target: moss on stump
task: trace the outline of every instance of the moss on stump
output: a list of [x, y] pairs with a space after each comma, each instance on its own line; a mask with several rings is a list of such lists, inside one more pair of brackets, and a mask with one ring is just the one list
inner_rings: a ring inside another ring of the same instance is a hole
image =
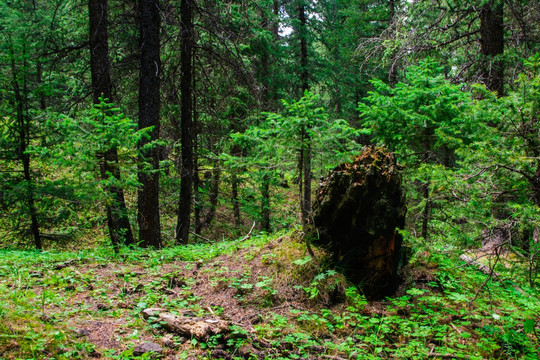
[[405, 219], [406, 207], [402, 187], [401, 169], [392, 153], [387, 152], [380, 148], [369, 147], [350, 163], [344, 163], [332, 170], [322, 182], [317, 192], [314, 202], [312, 215], [313, 225], [310, 236], [314, 243], [327, 249], [332, 253], [338, 266], [342, 267], [348, 278], [360, 286], [367, 297], [373, 299], [392, 294], [399, 282], [398, 268], [400, 263], [402, 239], [396, 229], [403, 228]]

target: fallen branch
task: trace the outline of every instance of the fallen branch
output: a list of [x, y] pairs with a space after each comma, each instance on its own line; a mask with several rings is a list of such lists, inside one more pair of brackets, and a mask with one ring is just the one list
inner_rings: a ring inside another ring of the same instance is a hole
[[[460, 255], [460, 259], [466, 262], [466, 265], [472, 265], [485, 274], [489, 276], [479, 289], [474, 299], [470, 301], [471, 303], [477, 298], [478, 294], [482, 288], [486, 285], [488, 281], [492, 278], [502, 283], [505, 280], [498, 273], [494, 271], [494, 266], [498, 262], [499, 258], [499, 252], [497, 252], [497, 258], [494, 264], [491, 268], [487, 266], [464, 254]], [[530, 297], [530, 295], [526, 294], [521, 288], [516, 285], [512, 284], [512, 287], [522, 295]]]
[[253, 230], [256, 224], [256, 222], [254, 221], [252, 226], [248, 233], [239, 241], [244, 241], [250, 238]]
[[165, 312], [165, 310], [160, 308], [150, 308], [143, 310], [142, 314], [145, 319], [149, 321], [160, 325], [165, 329], [171, 332], [190, 338], [195, 338], [200, 341], [207, 341], [212, 335], [223, 334], [230, 332], [230, 323], [224, 320], [219, 319], [203, 318], [180, 316]]
[[201, 235], [194, 232], [191, 232], [189, 233], [197, 237], [198, 237], [203, 240], [210, 242], [214, 242], [210, 239], [202, 236]]
[[491, 268], [464, 254], [462, 254], [461, 256], [460, 254], [460, 259], [465, 262], [466, 262], [466, 265], [472, 265], [479, 269], [480, 271], [489, 276], [493, 276], [493, 278], [498, 279], [496, 280], [502, 281], [499, 274], [497, 273]]

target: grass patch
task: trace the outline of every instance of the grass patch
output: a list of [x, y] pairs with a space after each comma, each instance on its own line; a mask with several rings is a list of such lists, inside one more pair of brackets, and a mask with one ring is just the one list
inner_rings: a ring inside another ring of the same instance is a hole
[[[397, 358], [423, 359], [444, 358], [493, 359], [499, 358], [538, 359], [539, 306], [538, 293], [512, 277], [512, 269], [501, 260], [496, 270], [504, 280], [486, 282], [486, 274], [459, 261], [459, 253], [434, 251], [435, 246], [417, 251], [404, 272], [404, 282], [396, 296], [375, 302], [367, 302], [361, 291], [328, 266], [325, 253], [317, 248], [315, 259], [309, 256], [297, 232], [255, 236], [250, 239], [191, 245], [160, 250], [124, 249], [117, 255], [106, 248], [79, 252], [50, 252], [0, 251], [0, 354], [2, 359], [139, 359], [132, 352], [136, 345], [150, 341], [163, 344], [163, 357], [210, 359], [279, 359], [340, 358], [363, 359]], [[233, 324], [230, 333], [200, 341], [165, 332], [159, 325], [144, 320], [140, 313], [147, 307], [160, 307], [179, 315], [227, 319]]]

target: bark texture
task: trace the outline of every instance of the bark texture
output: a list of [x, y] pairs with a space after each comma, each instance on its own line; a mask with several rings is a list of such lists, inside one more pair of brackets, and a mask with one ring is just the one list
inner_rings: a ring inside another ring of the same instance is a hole
[[[15, 52], [12, 44], [10, 41], [9, 46], [11, 61], [11, 68], [13, 77], [12, 84], [15, 97], [18, 135], [18, 155], [22, 163], [23, 167], [24, 180], [26, 184], [25, 194], [31, 222], [31, 232], [33, 236], [35, 248], [42, 251], [42, 244], [35, 200], [35, 192], [30, 163], [30, 155], [26, 152], [30, 142], [30, 118], [28, 112], [28, 100], [27, 73], [20, 74], [15, 61]], [[24, 47], [23, 55], [26, 55], [26, 47]], [[23, 65], [27, 66], [26, 61]], [[22, 90], [20, 85], [22, 83]]]
[[138, 211], [139, 239], [141, 246], [161, 248], [162, 244], [160, 226], [159, 199], [159, 149], [155, 147], [151, 149], [143, 149], [149, 142], [159, 138], [160, 126], [160, 86], [159, 82], [161, 70], [160, 53], [160, 13], [158, 0], [139, 0], [140, 39], [140, 68], [139, 91], [139, 129], [153, 127], [150, 139], [144, 139], [138, 144], [141, 151], [141, 159], [150, 164], [149, 168], [141, 167], [139, 171], [139, 181], [141, 185], [138, 195]]
[[195, 136], [193, 127], [192, 104], [192, 62], [193, 40], [193, 21], [192, 17], [194, 1], [190, 0], [182, 0], [180, 9], [181, 13], [181, 70], [182, 77], [180, 86], [181, 90], [181, 150], [182, 161], [180, 194], [176, 232], [176, 244], [188, 244], [190, 228], [190, 218], [193, 190], [193, 175], [194, 171], [193, 140]]
[[504, 35], [503, 12], [503, 2], [500, 0], [492, 0], [483, 5], [480, 11], [480, 25], [481, 47], [481, 53], [484, 58], [482, 79], [487, 88], [491, 91], [496, 91], [499, 97], [504, 96], [504, 63], [501, 57], [504, 51]]
[[[300, 162], [299, 166], [301, 169], [300, 173], [303, 174], [303, 183], [301, 187], [300, 194], [301, 220], [305, 231], [309, 215], [311, 211], [312, 174], [311, 167], [311, 139], [307, 129], [302, 129], [301, 134], [302, 145], [300, 157]], [[307, 22], [304, 1], [300, 0], [298, 7], [298, 20], [300, 24], [299, 30], [300, 50], [300, 70], [301, 92], [301, 96], [304, 96], [309, 89], [308, 78], [309, 78], [308, 67], [307, 30]]]
[[[100, 96], [110, 101], [112, 96], [110, 74], [110, 65], [108, 39], [108, 0], [89, 0], [89, 27], [90, 35], [89, 37], [93, 103], [100, 104]], [[111, 185], [105, 190], [111, 195], [112, 199], [111, 203], [106, 206], [107, 220], [109, 235], [113, 246], [117, 249], [120, 244], [133, 244], [134, 240], [132, 231], [128, 216], [124, 193], [121, 187]], [[98, 156], [100, 163], [100, 175], [103, 180], [107, 179], [111, 175], [116, 179], [120, 179], [121, 175], [119, 165], [117, 149], [113, 147]]]
[[356, 157], [352, 163], [342, 164], [331, 171], [323, 181], [317, 192], [313, 207], [313, 222], [314, 227], [311, 231], [315, 243], [324, 247], [332, 253], [337, 264], [344, 269], [346, 275], [354, 282], [360, 285], [368, 298], [378, 298], [392, 294], [399, 282], [398, 269], [400, 264], [402, 239], [396, 230], [404, 227], [406, 207], [402, 189], [402, 181], [401, 168], [397, 165], [394, 155], [377, 148], [367, 148], [361, 156]]
[[166, 330], [188, 338], [194, 338], [200, 341], [207, 342], [211, 336], [222, 334], [226, 334], [230, 332], [230, 323], [224, 320], [212, 318], [201, 318], [180, 316], [165, 312], [165, 309], [157, 308], [150, 308], [143, 310], [143, 317], [146, 319], [159, 324]]

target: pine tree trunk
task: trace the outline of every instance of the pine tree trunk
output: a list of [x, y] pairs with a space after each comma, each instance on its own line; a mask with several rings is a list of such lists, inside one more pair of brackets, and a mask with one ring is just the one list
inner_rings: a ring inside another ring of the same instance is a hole
[[[22, 78], [19, 77], [19, 71], [17, 68], [15, 58], [15, 50], [10, 40], [9, 45], [9, 51], [11, 59], [11, 67], [13, 79], [12, 83], [15, 97], [17, 122], [17, 128], [19, 135], [18, 154], [23, 166], [23, 174], [26, 185], [25, 190], [26, 199], [30, 217], [31, 225], [31, 231], [34, 241], [34, 245], [38, 250], [42, 250], [42, 244], [35, 200], [33, 179], [32, 179], [30, 163], [30, 155], [26, 152], [30, 143], [30, 120], [28, 112], [28, 104], [27, 73], [23, 73]], [[23, 47], [23, 56], [24, 60], [23, 69], [28, 69], [26, 53], [26, 46]], [[22, 82], [23, 88], [19, 88]]]
[[[198, 148], [199, 144], [198, 139], [199, 130], [197, 106], [196, 80], [195, 65], [195, 57], [196, 59], [195, 49], [193, 49], [192, 64], [192, 80], [193, 86], [192, 91], [193, 99], [192, 103], [193, 119], [193, 128], [195, 133], [193, 139], [193, 177], [194, 221], [195, 225], [201, 223], [201, 206], [202, 208], [199, 189], [201, 185], [199, 170], [199, 152]], [[195, 230], [195, 234], [200, 234], [200, 227], [196, 225]]]
[[[158, 140], [160, 130], [160, 85], [159, 81], [161, 69], [160, 54], [160, 12], [158, 0], [139, 0], [140, 39], [140, 68], [139, 91], [139, 129], [153, 127], [150, 139], [143, 138], [139, 143], [140, 154], [139, 181], [141, 185], [138, 195], [138, 210], [139, 240], [142, 247], [162, 248], [159, 207], [159, 150], [155, 147], [151, 149], [142, 149], [148, 142]], [[146, 161], [151, 165], [149, 170], [142, 163]]]
[[264, 174], [262, 179], [261, 190], [262, 199], [261, 204], [261, 229], [267, 232], [271, 232], [271, 209], [270, 186], [270, 180], [268, 174]]
[[[388, 78], [389, 80], [389, 84], [393, 87], [397, 82], [397, 67], [395, 58], [392, 58], [391, 61]], [[389, 0], [389, 26], [390, 28], [394, 27], [394, 23], [396, 14], [396, 7], [395, 9], [396, 4], [396, 0]]]
[[[308, 217], [311, 210], [311, 194], [312, 190], [311, 185], [312, 180], [311, 163], [311, 140], [309, 135], [307, 129], [303, 128], [301, 134], [301, 154], [301, 166], [303, 170], [303, 194], [301, 193], [301, 199], [300, 203], [301, 209], [301, 218], [304, 229], [307, 224]], [[305, 7], [303, 1], [300, 1], [298, 9], [298, 17], [300, 24], [299, 36], [300, 40], [300, 75], [302, 95], [303, 97], [309, 89], [308, 78], [308, 66], [307, 62], [308, 58], [307, 49], [307, 41], [306, 37], [307, 33], [307, 24], [305, 12]]]
[[[111, 95], [110, 66], [108, 42], [108, 0], [89, 0], [89, 7], [90, 51], [90, 60], [92, 79], [92, 88], [93, 100], [95, 104], [100, 104], [100, 96], [111, 102]], [[110, 239], [116, 251], [120, 244], [133, 244], [134, 242], [131, 226], [129, 222], [123, 189], [117, 186], [110, 185], [105, 189], [112, 199], [111, 203], [106, 205], [107, 221]], [[103, 154], [98, 154], [100, 165], [100, 173], [102, 180], [107, 180], [110, 173], [116, 180], [121, 178], [118, 160], [118, 156], [116, 148], [111, 148]]]
[[192, 83], [191, 79], [192, 73], [193, 25], [192, 13], [194, 5], [194, 0], [181, 0], [181, 14], [181, 74], [182, 74], [180, 87], [181, 91], [181, 147], [182, 161], [180, 195], [178, 211], [177, 212], [178, 218], [176, 230], [176, 244], [187, 244], [189, 239], [193, 183], [193, 172], [194, 168], [193, 159], [193, 139], [195, 136], [193, 127], [192, 108]]
[[[273, 0], [273, 13], [277, 20], [278, 19], [279, 19], [280, 3], [280, 1], [278, 0]], [[274, 21], [272, 24], [272, 32], [274, 36], [274, 39], [278, 39], [279, 37], [279, 20], [278, 21]]]
[[496, 91], [499, 97], [504, 96], [504, 62], [502, 58], [504, 50], [504, 39], [503, 4], [502, 0], [491, 0], [481, 7], [480, 14], [480, 19], [481, 53], [484, 59], [482, 78], [487, 88], [491, 91]]
[[[428, 234], [428, 227], [430, 218], [431, 208], [431, 200], [429, 192], [430, 180], [429, 178], [421, 185], [422, 195], [425, 203], [422, 215], [422, 219], [421, 236], [424, 240], [427, 240]], [[428, 163], [431, 147], [430, 140], [430, 130], [426, 125], [425, 129], [424, 140], [424, 146], [423, 163]]]

